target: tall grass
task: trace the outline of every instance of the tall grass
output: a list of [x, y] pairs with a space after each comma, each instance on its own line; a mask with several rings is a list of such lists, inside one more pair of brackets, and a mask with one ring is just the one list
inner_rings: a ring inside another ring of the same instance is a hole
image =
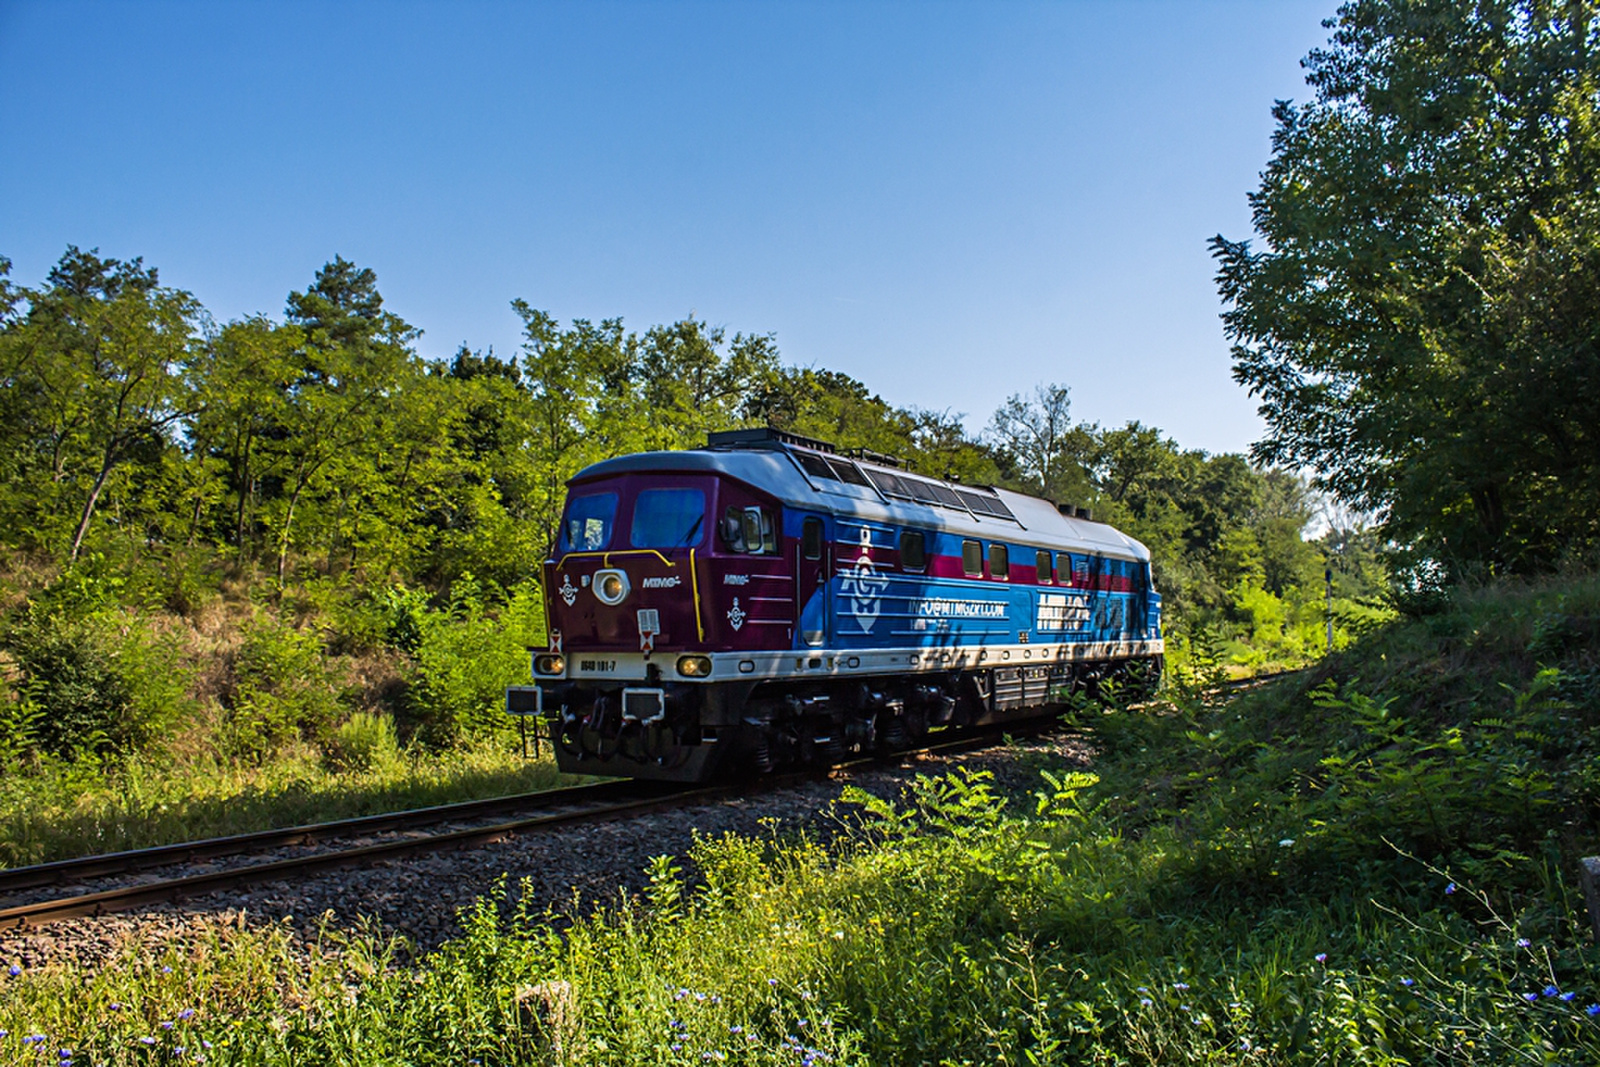
[[300, 746], [261, 764], [218, 761], [178, 764], [140, 756], [108, 765], [89, 760], [48, 764], [28, 775], [9, 779], [0, 794], [0, 866], [17, 866], [94, 853], [114, 851], [550, 788], [566, 782], [546, 750], [543, 759], [524, 759], [520, 749], [500, 737], [441, 752], [383, 750], [383, 741], [353, 736], [335, 759], [318, 747]]

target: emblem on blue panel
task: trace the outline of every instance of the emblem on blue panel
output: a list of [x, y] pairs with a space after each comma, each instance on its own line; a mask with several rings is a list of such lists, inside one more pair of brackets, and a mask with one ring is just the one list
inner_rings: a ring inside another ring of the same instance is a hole
[[860, 534], [860, 554], [841, 582], [840, 595], [848, 602], [850, 614], [856, 619], [864, 633], [871, 632], [881, 612], [881, 599], [888, 585], [888, 579], [878, 575], [870, 554], [872, 549], [871, 534], [868, 528], [862, 527]]

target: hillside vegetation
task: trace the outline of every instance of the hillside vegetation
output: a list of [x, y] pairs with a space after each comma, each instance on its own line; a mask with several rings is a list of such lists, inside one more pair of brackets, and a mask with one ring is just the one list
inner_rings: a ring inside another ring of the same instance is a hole
[[1314, 669], [1231, 696], [1201, 669], [1152, 706], [1082, 705], [1073, 722], [1100, 751], [1089, 770], [1042, 764], [1035, 796], [1004, 796], [981, 774], [926, 778], [893, 804], [845, 791], [845, 834], [829, 847], [794, 838], [702, 840], [687, 872], [663, 857], [642, 907], [622, 901], [560, 933], [544, 917], [519, 913], [514, 885], [467, 917], [467, 933], [413, 970], [389, 964], [382, 941], [339, 941], [344, 956], [315, 955], [306, 974], [275, 934], [224, 935], [209, 949], [185, 958], [138, 958], [94, 976], [25, 973], [0, 986], [0, 1027], [117, 1064], [208, 1041], [208, 1063], [702, 1063], [1579, 1063], [1600, 1057], [1600, 962], [1574, 881], [1577, 858], [1600, 848], [1600, 576], [1577, 575], [1461, 591], [1423, 615], [1371, 634]]
[[1152, 428], [1072, 422], [1067, 389], [1053, 385], [1011, 398], [981, 436], [968, 434], [957, 415], [896, 408], [844, 374], [781, 365], [772, 336], [733, 335], [693, 318], [632, 333], [617, 320], [562, 324], [518, 299], [525, 344], [511, 359], [464, 348], [446, 363], [425, 361], [414, 348], [418, 331], [385, 307], [374, 272], [337, 257], [287, 299], [282, 323], [261, 316], [218, 326], [188, 293], [162, 285], [155, 268], [70, 247], [39, 287], [12, 284], [0, 257], [0, 756], [12, 784], [0, 797], [0, 865], [546, 785], [556, 777], [550, 762], [523, 765], [514, 725], [501, 711], [504, 686], [528, 680], [526, 648], [545, 641], [538, 575], [568, 479], [586, 464], [631, 450], [700, 447], [708, 430], [766, 422], [850, 447], [892, 453], [933, 476], [1010, 486], [1085, 505], [1151, 545], [1169, 634], [1214, 633], [1240, 669], [1304, 662], [1324, 644], [1324, 566], [1335, 569], [1336, 642], [1383, 613], [1379, 540], [1354, 520], [1328, 529], [1319, 543], [1304, 535], [1317, 502], [1301, 478], [1179, 446]]

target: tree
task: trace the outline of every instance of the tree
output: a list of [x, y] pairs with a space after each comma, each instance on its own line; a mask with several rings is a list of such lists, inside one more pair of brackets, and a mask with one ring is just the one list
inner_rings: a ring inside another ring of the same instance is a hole
[[1385, 535], [1449, 569], [1537, 570], [1600, 544], [1600, 329], [1600, 19], [1592, 0], [1353, 0], [1338, 11], [1330, 44], [1306, 59], [1312, 102], [1277, 104], [1272, 158], [1252, 199], [1254, 228], [1267, 247], [1213, 238], [1236, 379], [1258, 397], [1269, 430], [1253, 452], [1261, 463], [1312, 468], [1316, 485], [1382, 517]]
[[[76, 561], [113, 477], [129, 462], [138, 458], [158, 467], [170, 426], [187, 412], [189, 399], [184, 369], [192, 354], [200, 308], [189, 293], [160, 286], [156, 271], [136, 259], [126, 263], [69, 247], [40, 291], [25, 293], [27, 313], [6, 324], [5, 381], [14, 447], [20, 450], [18, 474], [42, 495], [32, 517], [36, 529], [64, 522], [71, 532], [60, 529], [69, 562]], [[19, 295], [5, 292], [7, 318]]]
[[1070, 387], [1054, 383], [1036, 386], [1030, 397], [1015, 393], [994, 413], [984, 438], [1012, 459], [1026, 489], [1059, 501], [1087, 502], [1090, 491], [1085, 464], [1089, 459], [1095, 428], [1087, 424], [1073, 425], [1070, 416]]

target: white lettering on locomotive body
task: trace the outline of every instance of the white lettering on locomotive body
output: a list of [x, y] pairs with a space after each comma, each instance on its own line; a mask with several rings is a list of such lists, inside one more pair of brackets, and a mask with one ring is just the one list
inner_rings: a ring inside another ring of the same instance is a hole
[[751, 577], [747, 574], [726, 574], [724, 577], [724, 584], [730, 586], [743, 586], [748, 584]]
[[617, 671], [617, 660], [580, 660], [578, 666], [579, 672], [592, 673], [611, 673]]
[[914, 616], [932, 619], [966, 618], [975, 619], [1004, 619], [1007, 615], [1007, 603], [1000, 601], [933, 598], [916, 601], [911, 610]]
[[642, 580], [642, 588], [673, 588], [681, 585], [681, 578], [675, 575], [664, 577], [647, 577]]
[[1083, 594], [1051, 593], [1040, 593], [1035, 630], [1060, 632], [1084, 630], [1091, 619], [1087, 596]]

